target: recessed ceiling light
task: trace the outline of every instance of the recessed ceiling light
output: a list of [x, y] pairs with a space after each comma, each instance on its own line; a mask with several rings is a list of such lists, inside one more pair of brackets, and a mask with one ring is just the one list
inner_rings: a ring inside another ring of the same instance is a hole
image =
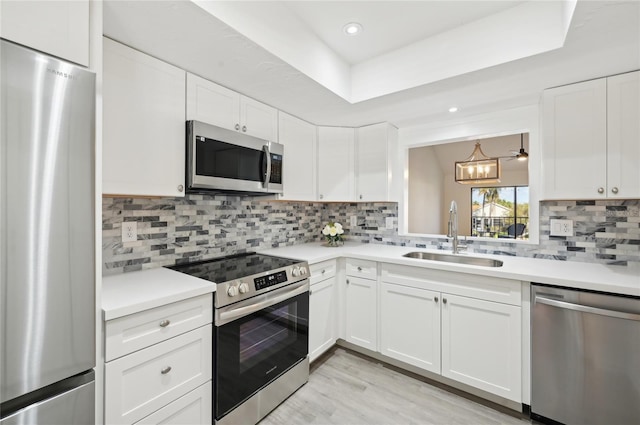
[[351, 36], [356, 35], [362, 32], [363, 28], [362, 25], [356, 22], [353, 22], [346, 24], [343, 28], [344, 33]]
[[458, 110], [458, 108], [454, 106], [452, 107], [450, 107], [448, 111], [451, 113], [457, 112]]

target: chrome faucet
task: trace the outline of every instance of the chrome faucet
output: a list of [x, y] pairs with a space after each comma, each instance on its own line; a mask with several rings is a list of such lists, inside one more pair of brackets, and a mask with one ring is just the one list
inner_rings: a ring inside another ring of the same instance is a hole
[[448, 230], [447, 237], [453, 239], [452, 244], [452, 250], [453, 254], [458, 254], [460, 249], [465, 248], [461, 246], [459, 248], [458, 237], [458, 221], [457, 208], [457, 204], [454, 199], [451, 203], [449, 211]]

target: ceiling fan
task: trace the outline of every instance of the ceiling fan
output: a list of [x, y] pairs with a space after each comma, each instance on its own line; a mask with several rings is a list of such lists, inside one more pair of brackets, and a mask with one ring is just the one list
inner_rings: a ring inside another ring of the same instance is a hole
[[511, 156], [501, 157], [501, 159], [504, 159], [508, 161], [511, 160], [516, 159], [519, 161], [526, 161], [528, 158], [529, 154], [525, 151], [523, 143], [523, 133], [521, 133], [521, 146], [519, 150], [519, 151], [511, 150], [512, 155]]

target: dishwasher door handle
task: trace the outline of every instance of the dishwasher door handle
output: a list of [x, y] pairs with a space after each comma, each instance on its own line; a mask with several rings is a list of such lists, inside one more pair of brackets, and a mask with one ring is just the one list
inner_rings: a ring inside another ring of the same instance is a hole
[[605, 316], [636, 321], [640, 321], [640, 314], [629, 313], [593, 307], [577, 304], [536, 296], [535, 298], [535, 302], [560, 308], [572, 310], [580, 312], [589, 313]]

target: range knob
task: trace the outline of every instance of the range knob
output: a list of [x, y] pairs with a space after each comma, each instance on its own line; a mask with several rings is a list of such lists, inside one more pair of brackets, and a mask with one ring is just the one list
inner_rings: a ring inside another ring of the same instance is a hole
[[300, 276], [301, 272], [301, 271], [300, 267], [294, 267], [292, 270], [292, 274], [295, 278], [296, 277]]
[[243, 282], [241, 282], [238, 288], [240, 294], [244, 294], [248, 292], [249, 290], [249, 286], [247, 283]]
[[238, 287], [236, 286], [230, 286], [227, 290], [227, 295], [230, 297], [234, 297], [238, 295]]
[[307, 273], [307, 268], [303, 266], [301, 268], [300, 266], [300, 271], [301, 275], [306, 275]]

